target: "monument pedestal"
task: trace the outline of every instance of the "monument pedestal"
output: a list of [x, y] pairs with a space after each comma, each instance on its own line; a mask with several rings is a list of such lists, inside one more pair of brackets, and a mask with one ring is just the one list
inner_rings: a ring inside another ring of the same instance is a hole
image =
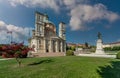
[[97, 42], [96, 50], [95, 54], [105, 54], [105, 53], [102, 46], [102, 39], [98, 39]]
[[98, 34], [98, 39], [96, 45], [96, 52], [91, 54], [78, 54], [78, 56], [83, 56], [94, 57], [98, 57], [111, 58], [116, 58], [116, 55], [109, 55], [105, 54], [104, 50], [103, 49], [103, 43], [102, 45], [103, 41], [102, 43], [101, 33], [99, 31]]
[[83, 56], [94, 57], [98, 57], [111, 58], [116, 58], [116, 55], [109, 55], [105, 54], [105, 53], [102, 46], [102, 39], [98, 39], [97, 41], [96, 48], [96, 52], [91, 54], [78, 54], [78, 56]]

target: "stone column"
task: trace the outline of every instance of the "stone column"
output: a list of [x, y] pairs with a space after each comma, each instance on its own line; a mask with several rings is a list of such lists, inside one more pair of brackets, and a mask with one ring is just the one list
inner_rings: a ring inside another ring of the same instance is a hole
[[60, 44], [61, 48], [60, 47], [61, 51], [62, 53], [63, 51], [63, 44], [62, 40]]
[[39, 41], [37, 37], [36, 42], [37, 45], [36, 46], [37, 54], [39, 50]]
[[49, 52], [53, 52], [53, 41], [51, 39], [50, 42]]
[[57, 45], [55, 45], [56, 49], [56, 52], [59, 52], [59, 48], [58, 44], [59, 46], [58, 42], [57, 40], [55, 44]]
[[42, 26], [42, 30], [41, 35], [43, 38], [45, 35], [45, 28], [46, 27]]
[[31, 45], [32, 49], [34, 46], [34, 50], [33, 53], [37, 53], [37, 39], [33, 39]]
[[46, 39], [42, 40], [44, 41], [43, 43], [44, 45], [43, 44], [44, 47], [43, 52], [46, 53]]
[[66, 52], [66, 42], [64, 40], [64, 52]]

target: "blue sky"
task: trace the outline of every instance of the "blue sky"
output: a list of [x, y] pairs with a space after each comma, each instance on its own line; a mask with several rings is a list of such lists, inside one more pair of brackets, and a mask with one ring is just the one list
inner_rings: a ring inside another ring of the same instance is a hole
[[27, 38], [29, 38], [29, 30], [35, 29], [34, 28], [34, 15], [35, 11], [39, 11], [39, 12], [48, 14], [49, 18], [50, 21], [54, 22], [58, 30], [58, 23], [62, 21], [66, 23], [66, 34], [67, 42], [79, 43], [83, 43], [88, 42], [88, 43], [93, 45], [96, 44], [97, 34], [97, 32], [101, 32], [102, 34], [103, 39], [104, 43], [108, 43], [113, 42], [120, 41], [120, 17], [120, 0], [115, 0], [117, 1], [111, 0], [0, 0], [0, 43], [9, 43], [10, 39], [10, 33], [8, 34], [5, 32], [9, 31], [13, 31], [12, 36], [13, 34], [13, 40], [18, 42], [22, 42], [23, 40], [26, 44], [27, 42]]

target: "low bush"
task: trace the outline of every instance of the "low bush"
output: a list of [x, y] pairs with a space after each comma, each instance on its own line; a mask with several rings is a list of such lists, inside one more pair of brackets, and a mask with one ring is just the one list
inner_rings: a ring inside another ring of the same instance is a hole
[[20, 58], [26, 58], [27, 56], [27, 54], [28, 52], [33, 50], [34, 49], [27, 47], [29, 46], [25, 46], [23, 42], [21, 43], [14, 43], [7, 45], [2, 45], [2, 48], [1, 46], [0, 51], [4, 51], [2, 53], [2, 57], [7, 58], [15, 58], [17, 62], [19, 65], [20, 66], [21, 66], [21, 62]]
[[74, 54], [75, 53], [71, 50], [69, 50], [66, 52], [66, 56], [73, 56]]
[[104, 51], [119, 51], [120, 50], [120, 46], [115, 46], [113, 47], [108, 47], [104, 48]]
[[120, 59], [120, 51], [119, 51], [116, 56], [117, 59]]
[[95, 48], [91, 48], [90, 51], [90, 52], [95, 53], [96, 49]]
[[2, 56], [2, 52], [0, 50], [0, 56]]

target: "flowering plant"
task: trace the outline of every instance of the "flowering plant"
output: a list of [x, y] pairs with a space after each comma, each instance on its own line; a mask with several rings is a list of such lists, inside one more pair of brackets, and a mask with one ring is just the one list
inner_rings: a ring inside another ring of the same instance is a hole
[[20, 67], [21, 61], [18, 59], [21, 58], [26, 58], [27, 57], [27, 53], [33, 49], [31, 48], [30, 48], [24, 45], [24, 43], [13, 43], [9, 45], [3, 45], [0, 47], [0, 51], [2, 51], [2, 57], [7, 58], [16, 58], [16, 60], [19, 64]]

